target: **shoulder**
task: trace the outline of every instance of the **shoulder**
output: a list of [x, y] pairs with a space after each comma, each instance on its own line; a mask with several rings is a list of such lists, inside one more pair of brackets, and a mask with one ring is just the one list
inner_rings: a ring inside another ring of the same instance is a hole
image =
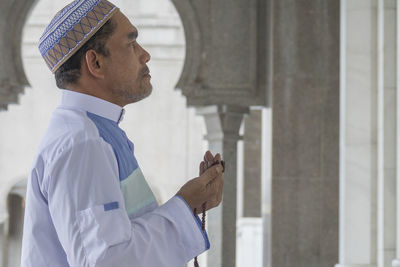
[[88, 163], [93, 163], [96, 159], [99, 164], [107, 165], [111, 166], [113, 170], [116, 170], [116, 160], [112, 148], [100, 136], [96, 126], [87, 116], [86, 112], [74, 110], [70, 110], [56, 109], [52, 116], [48, 127], [44, 134], [40, 144], [34, 161], [33, 168], [37, 173], [37, 178], [43, 193], [47, 191], [48, 183], [52, 172], [58, 168], [70, 168], [75, 169], [79, 166], [85, 166], [90, 167]]
[[57, 108], [53, 114], [48, 127], [42, 139], [38, 152], [48, 162], [53, 161], [60, 153], [76, 148], [86, 149], [95, 148], [99, 146], [106, 145], [101, 137], [97, 128], [92, 121], [88, 117], [86, 112], [82, 111]]

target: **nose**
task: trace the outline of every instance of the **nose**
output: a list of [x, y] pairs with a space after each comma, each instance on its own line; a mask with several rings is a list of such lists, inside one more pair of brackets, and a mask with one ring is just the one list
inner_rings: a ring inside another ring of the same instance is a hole
[[144, 61], [144, 63], [147, 63], [150, 59], [151, 57], [149, 53], [142, 47], [141, 46], [143, 53], [142, 57]]

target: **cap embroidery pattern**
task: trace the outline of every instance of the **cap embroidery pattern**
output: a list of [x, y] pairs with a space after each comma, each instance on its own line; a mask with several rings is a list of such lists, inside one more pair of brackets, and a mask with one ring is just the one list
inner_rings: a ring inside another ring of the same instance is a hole
[[102, 27], [111, 17], [118, 8], [106, 0], [76, 0], [59, 11], [47, 27], [40, 39], [39, 48], [41, 54], [48, 66], [53, 73], [68, 59]]

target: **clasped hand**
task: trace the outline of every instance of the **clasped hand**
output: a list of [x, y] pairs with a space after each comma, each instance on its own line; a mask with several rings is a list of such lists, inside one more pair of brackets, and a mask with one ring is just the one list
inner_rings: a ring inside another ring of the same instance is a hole
[[[204, 160], [200, 163], [199, 170], [200, 176], [192, 179], [183, 185], [176, 195], [181, 196], [188, 204], [192, 210], [196, 209], [196, 215], [202, 212], [202, 206], [204, 202], [207, 210], [217, 207], [221, 203], [224, 183], [223, 176], [223, 167], [221, 163], [221, 156], [218, 152], [214, 157], [210, 151], [207, 151], [204, 156]], [[215, 162], [219, 162], [219, 164], [212, 166]]]

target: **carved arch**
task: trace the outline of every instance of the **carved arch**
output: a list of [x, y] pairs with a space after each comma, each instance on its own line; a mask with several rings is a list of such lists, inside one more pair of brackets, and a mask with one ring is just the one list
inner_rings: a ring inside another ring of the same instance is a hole
[[21, 54], [22, 40], [22, 31], [29, 13], [34, 6], [37, 0], [4, 0], [0, 2], [0, 37], [0, 52], [0, 110], [7, 109], [8, 104], [13, 103], [18, 103], [18, 95], [24, 91], [25, 86], [29, 86], [23, 67]]
[[202, 35], [199, 23], [198, 14], [195, 9], [191, 2], [186, 0], [171, 0], [175, 7], [179, 15], [183, 25], [185, 37], [186, 47], [186, 52], [184, 64], [181, 76], [176, 86], [178, 88], [182, 90], [190, 84], [194, 84], [200, 69], [201, 61], [199, 55], [201, 55], [201, 51], [203, 50]]

